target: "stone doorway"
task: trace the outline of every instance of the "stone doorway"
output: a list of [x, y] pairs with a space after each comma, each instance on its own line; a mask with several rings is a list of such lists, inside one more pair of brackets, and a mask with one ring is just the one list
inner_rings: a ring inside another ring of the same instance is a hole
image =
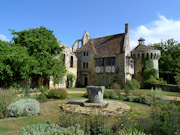
[[84, 85], [85, 87], [88, 86], [88, 76], [86, 75], [84, 75]]

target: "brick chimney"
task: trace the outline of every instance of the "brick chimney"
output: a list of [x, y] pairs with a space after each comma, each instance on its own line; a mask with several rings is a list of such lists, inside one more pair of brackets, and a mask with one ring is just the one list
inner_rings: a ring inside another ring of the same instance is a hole
[[129, 34], [129, 24], [127, 22], [125, 25], [125, 34]]

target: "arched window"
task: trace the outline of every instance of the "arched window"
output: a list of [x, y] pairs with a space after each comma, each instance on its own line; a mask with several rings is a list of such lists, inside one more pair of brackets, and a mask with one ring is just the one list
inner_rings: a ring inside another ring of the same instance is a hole
[[73, 56], [71, 56], [70, 61], [70, 67], [73, 67]]
[[138, 54], [138, 59], [140, 56], [140, 54]]
[[149, 54], [147, 52], [147, 58], [149, 58]]
[[151, 53], [151, 59], [153, 59], [153, 53]]
[[142, 58], [144, 58], [144, 53], [142, 53]]

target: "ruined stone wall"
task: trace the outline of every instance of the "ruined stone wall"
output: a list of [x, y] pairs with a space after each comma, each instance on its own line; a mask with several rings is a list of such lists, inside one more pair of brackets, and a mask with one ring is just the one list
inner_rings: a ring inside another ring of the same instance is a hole
[[85, 32], [82, 39], [82, 45], [84, 45], [90, 40], [88, 39], [92, 39], [91, 38], [88, 31], [85, 31]]
[[[65, 61], [65, 65], [67, 70], [67, 74], [70, 73], [71, 73], [75, 76], [75, 80], [73, 84], [73, 88], [74, 87], [76, 83], [77, 73], [77, 62], [78, 60], [75, 54], [75, 53], [72, 52], [69, 47], [60, 43], [59, 42], [59, 46], [64, 47], [63, 53], [65, 54], [65, 59], [64, 57]], [[57, 88], [66, 88], [66, 85], [67, 77], [65, 74], [59, 84], [54, 85], [54, 81], [53, 83], [52, 79], [50, 79], [49, 86], [50, 89]], [[73, 58], [73, 67], [70, 67], [71, 55]]]
[[72, 47], [72, 52], [77, 52], [75, 51], [79, 48], [78, 41], [79, 40], [76, 40]]

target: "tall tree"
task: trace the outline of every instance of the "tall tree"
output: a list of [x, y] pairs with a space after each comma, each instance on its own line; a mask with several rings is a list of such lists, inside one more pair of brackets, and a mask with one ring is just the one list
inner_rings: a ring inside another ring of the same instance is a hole
[[29, 75], [33, 61], [29, 56], [27, 52], [27, 49], [28, 48], [17, 45], [11, 42], [7, 42], [3, 41], [0, 40], [0, 87], [7, 87], [11, 85], [16, 82], [20, 81], [24, 79], [29, 80]]
[[42, 26], [39, 28], [25, 30], [17, 32], [13, 30], [11, 30], [13, 35], [14, 35], [13, 39], [15, 43], [23, 47], [26, 47], [29, 55], [34, 61], [32, 64], [33, 64], [30, 75], [30, 77], [39, 79], [39, 77], [43, 77], [46, 80], [52, 77], [53, 81], [57, 84], [62, 77], [65, 72], [66, 74], [66, 69], [64, 64], [63, 63], [63, 57], [62, 52], [63, 48], [58, 46], [57, 40], [53, 34], [53, 31], [49, 30]]
[[158, 43], [151, 45], [152, 48], [157, 49], [161, 51], [161, 57], [159, 61], [159, 69], [160, 77], [161, 77], [169, 83], [173, 83], [174, 85], [175, 81], [174, 76], [178, 73], [180, 73], [180, 43], [179, 43], [173, 39], [170, 39], [164, 42]]

